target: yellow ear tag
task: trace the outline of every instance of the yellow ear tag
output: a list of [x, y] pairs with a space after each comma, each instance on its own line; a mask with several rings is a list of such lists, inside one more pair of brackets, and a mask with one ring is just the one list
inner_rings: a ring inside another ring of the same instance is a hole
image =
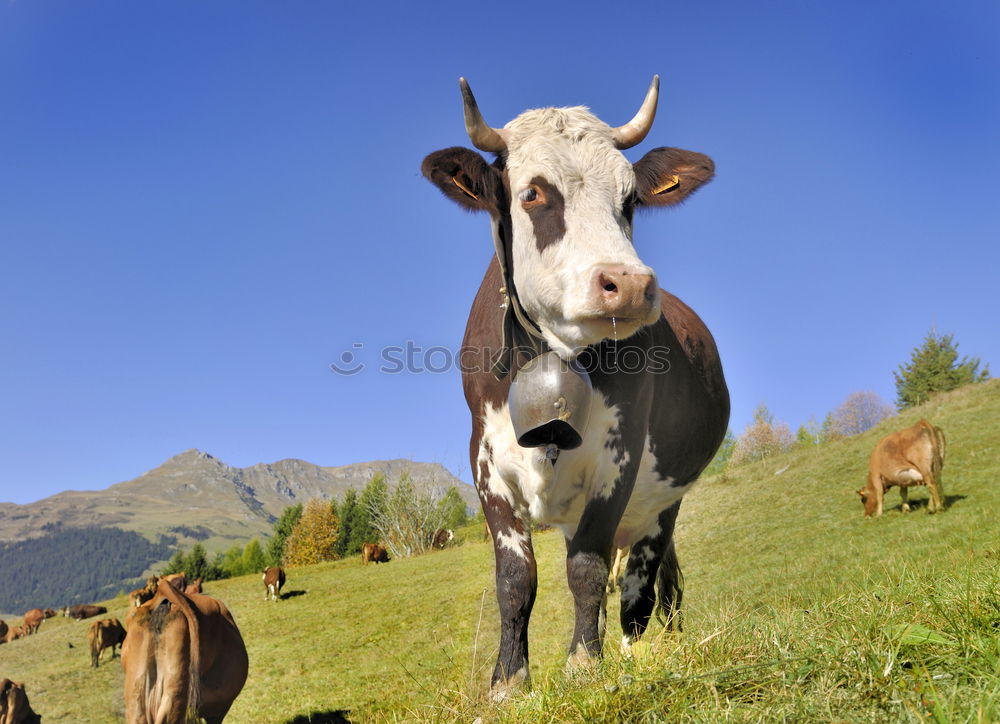
[[457, 177], [452, 177], [452, 181], [454, 185], [458, 187], [461, 191], [473, 199], [478, 200], [478, 196], [458, 180]]
[[672, 175], [669, 180], [652, 191], [652, 195], [659, 195], [675, 189], [680, 186], [680, 178], [676, 175]]

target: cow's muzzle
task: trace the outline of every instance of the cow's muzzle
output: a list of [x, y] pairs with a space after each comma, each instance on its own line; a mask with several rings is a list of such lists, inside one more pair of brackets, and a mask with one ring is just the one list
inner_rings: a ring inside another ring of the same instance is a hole
[[657, 301], [658, 289], [656, 277], [646, 267], [636, 266], [615, 265], [601, 267], [595, 270], [592, 278], [591, 293], [596, 309], [601, 316], [625, 320], [640, 321], [649, 317]]

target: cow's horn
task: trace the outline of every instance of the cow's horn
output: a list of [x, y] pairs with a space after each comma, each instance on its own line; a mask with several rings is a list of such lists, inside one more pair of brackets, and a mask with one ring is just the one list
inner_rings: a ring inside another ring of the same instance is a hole
[[473, 94], [465, 78], [459, 78], [460, 86], [463, 98], [465, 123], [468, 134], [474, 146], [482, 151], [495, 152], [499, 153], [507, 148], [506, 136], [507, 132], [503, 129], [494, 129], [487, 124], [479, 110]]
[[613, 129], [613, 137], [616, 148], [621, 149], [631, 148], [641, 142], [646, 136], [651, 128], [656, 112], [659, 84], [659, 75], [654, 75], [642, 106], [632, 120], [620, 127]]

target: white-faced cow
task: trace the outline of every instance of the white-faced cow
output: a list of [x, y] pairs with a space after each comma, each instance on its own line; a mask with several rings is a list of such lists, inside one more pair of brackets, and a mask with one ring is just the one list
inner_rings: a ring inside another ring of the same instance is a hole
[[[476, 148], [497, 154], [491, 163], [470, 149], [454, 147], [432, 153], [423, 162], [422, 173], [460, 207], [490, 214], [496, 252], [473, 304], [462, 348], [464, 392], [472, 415], [471, 460], [479, 495], [494, 543], [501, 629], [498, 659], [492, 677], [492, 695], [498, 699], [528, 679], [528, 623], [536, 592], [536, 570], [529, 525], [531, 519], [561, 528], [567, 542], [567, 580], [576, 604], [569, 667], [601, 654], [609, 563], [614, 547], [632, 546], [621, 591], [621, 621], [627, 645], [643, 633], [655, 608], [671, 617], [680, 604], [681, 579], [672, 538], [681, 499], [716, 452], [729, 422], [729, 398], [715, 342], [700, 318], [679, 299], [659, 289], [654, 271], [642, 262], [631, 240], [636, 209], [675, 205], [712, 177], [715, 168], [708, 156], [675, 148], [654, 148], [633, 165], [620, 152], [641, 142], [651, 128], [659, 92], [656, 76], [634, 120], [614, 129], [582, 107], [528, 110], [499, 130], [486, 125], [467, 83], [460, 79], [467, 131]], [[576, 448], [522, 447], [517, 442], [507, 402], [512, 379], [530, 357], [550, 351], [588, 371], [592, 388], [588, 419]]]

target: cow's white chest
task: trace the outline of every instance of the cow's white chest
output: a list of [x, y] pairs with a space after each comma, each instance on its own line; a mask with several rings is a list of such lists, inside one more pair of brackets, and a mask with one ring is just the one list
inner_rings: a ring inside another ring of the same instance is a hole
[[[555, 466], [546, 457], [544, 448], [523, 448], [517, 444], [507, 405], [503, 404], [498, 408], [487, 404], [479, 453], [480, 467], [485, 466], [489, 473], [488, 491], [508, 501], [523, 518], [559, 527], [568, 538], [574, 535], [586, 504], [596, 498], [609, 498], [628, 460], [628, 452], [619, 457], [611, 443], [619, 436], [619, 413], [616, 405], [608, 405], [603, 395], [595, 390], [588, 423], [581, 446], [573, 450], [561, 451]], [[658, 514], [683, 495], [690, 486], [674, 487], [670, 478], [663, 479], [654, 471], [655, 461], [646, 438], [632, 495], [615, 535], [615, 546], [624, 547], [657, 530]]]

